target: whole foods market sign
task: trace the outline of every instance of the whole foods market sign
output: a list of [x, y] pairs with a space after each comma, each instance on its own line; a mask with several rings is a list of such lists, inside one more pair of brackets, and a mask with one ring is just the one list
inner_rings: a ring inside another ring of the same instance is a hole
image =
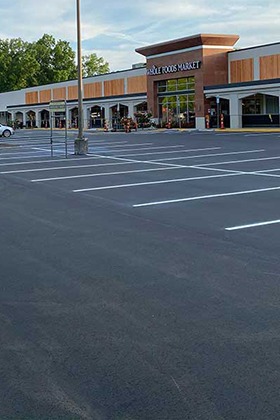
[[189, 71], [199, 69], [201, 66], [201, 61], [189, 61], [191, 62], [186, 62], [178, 64], [175, 64], [163, 66], [157, 66], [153, 65], [151, 68], [147, 69], [147, 75], [152, 76], [166, 74], [174, 73], [184, 71]]

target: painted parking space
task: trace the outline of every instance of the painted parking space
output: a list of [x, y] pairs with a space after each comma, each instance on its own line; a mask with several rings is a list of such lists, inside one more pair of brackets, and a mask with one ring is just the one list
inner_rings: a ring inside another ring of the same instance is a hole
[[[100, 138], [92, 137], [89, 143], [89, 155], [75, 158], [71, 152], [67, 159], [63, 158], [64, 143], [54, 146], [55, 157], [50, 160], [48, 138], [45, 138], [45, 144], [23, 143], [22, 147], [8, 152], [0, 152], [0, 175], [18, 177], [32, 184], [69, 192], [78, 196], [107, 201], [115, 205], [129, 208], [135, 212], [152, 211], [153, 218], [160, 214], [165, 222], [175, 218], [183, 225], [186, 208], [190, 214], [187, 223], [191, 224], [197, 219], [196, 215], [201, 214], [200, 226], [206, 226], [212, 223], [214, 229], [251, 225], [252, 230], [260, 220], [278, 220], [278, 215], [271, 211], [271, 219], [269, 213], [262, 217], [263, 197], [275, 199], [279, 193], [280, 154], [274, 144], [272, 149], [261, 142], [253, 143], [220, 143], [221, 136], [213, 136], [213, 141], [209, 142], [209, 132], [206, 136], [194, 134], [187, 137], [179, 136], [175, 142], [164, 137], [155, 139], [145, 135], [145, 142], [139, 135], [132, 140], [132, 137], [119, 136]], [[234, 209], [234, 205], [242, 208], [241, 202], [247, 204], [244, 209], [244, 217]], [[248, 212], [253, 201], [255, 215], [249, 221]], [[214, 214], [210, 212], [207, 216], [207, 209], [217, 206]], [[73, 152], [73, 142], [69, 146], [69, 150]], [[239, 229], [227, 229], [229, 233]]]

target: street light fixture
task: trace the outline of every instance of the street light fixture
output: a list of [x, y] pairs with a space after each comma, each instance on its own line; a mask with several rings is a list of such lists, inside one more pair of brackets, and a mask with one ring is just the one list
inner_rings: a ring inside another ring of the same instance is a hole
[[82, 58], [81, 35], [81, 25], [80, 0], [76, 0], [77, 27], [77, 57], [78, 79], [78, 136], [74, 143], [75, 155], [83, 155], [88, 153], [88, 144], [87, 139], [84, 138], [83, 131], [83, 122], [84, 124], [83, 115], [83, 98], [82, 63]]

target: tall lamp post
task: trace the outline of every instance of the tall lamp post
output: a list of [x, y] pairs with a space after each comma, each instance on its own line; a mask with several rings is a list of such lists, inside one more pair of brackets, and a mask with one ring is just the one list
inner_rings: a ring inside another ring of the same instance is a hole
[[81, 35], [80, 0], [76, 0], [77, 27], [77, 57], [78, 79], [78, 136], [75, 140], [74, 147], [74, 151], [75, 155], [82, 155], [88, 153], [88, 142], [86, 138], [84, 138], [83, 131], [83, 122], [84, 124], [83, 115], [83, 94], [82, 71], [82, 58]]

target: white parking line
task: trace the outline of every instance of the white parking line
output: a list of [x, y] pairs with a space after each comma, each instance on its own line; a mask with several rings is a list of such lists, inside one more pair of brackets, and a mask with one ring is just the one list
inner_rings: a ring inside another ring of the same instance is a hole
[[274, 160], [280, 159], [280, 156], [274, 156], [270, 157], [263, 158], [249, 159], [243, 160], [231, 161], [217, 162], [213, 163], [201, 164], [195, 165], [198, 166], [208, 166], [223, 165], [239, 163], [244, 163], [261, 161]]
[[[117, 162], [106, 163], [85, 165], [72, 165], [68, 166], [48, 167], [39, 168], [31, 169], [21, 169], [17, 170], [1, 171], [0, 174], [10, 174], [23, 173], [36, 172], [53, 171], [60, 170], [75, 169], [95, 167], [101, 167], [122, 165], [135, 164], [147, 164], [163, 166], [169, 166], [175, 168], [187, 168], [183, 165], [170, 164], [166, 163], [158, 163], [160, 162], [155, 163], [152, 161], [140, 161], [132, 159], [119, 158], [99, 155], [94, 155], [93, 159], [97, 158], [101, 158], [101, 159], [105, 158], [107, 159], [116, 160]], [[55, 162], [63, 161], [67, 164], [69, 162], [64, 159], [57, 159]], [[37, 161], [37, 163], [49, 163], [49, 161]], [[6, 164], [9, 165], [15, 165], [13, 164]], [[1, 166], [7, 166], [2, 164]], [[34, 163], [33, 161], [29, 163]], [[202, 168], [197, 168], [200, 169]]]
[[[32, 150], [34, 150], [43, 150], [38, 148], [32, 147], [30, 147], [31, 150], [23, 151], [22, 150], [18, 151], [14, 150], [13, 152], [8, 152], [0, 153], [0, 158], [11, 155], [15, 157], [19, 157], [23, 156], [27, 154], [32, 154], [30, 153], [38, 154], [38, 152], [36, 151], [32, 152]], [[49, 150], [48, 151], [49, 153]]]
[[[110, 149], [110, 150], [114, 148], [124, 147], [128, 147], [143, 146], [153, 145], [155, 143], [143, 143], [129, 144], [125, 144], [128, 142], [121, 144], [117, 145], [119, 144], [114, 145], [116, 144], [109, 145], [104, 143], [99, 145], [95, 144], [95, 145], [91, 143], [90, 142], [89, 147], [93, 147], [106, 148]], [[183, 147], [185, 146], [180, 146]]]
[[32, 179], [31, 182], [44, 182], [61, 180], [72, 179], [82, 178], [95, 177], [105, 176], [118, 175], [149, 172], [158, 171], [172, 170], [177, 169], [177, 170], [182, 168], [175, 167], [171, 167], [161, 168], [156, 167], [158, 168], [147, 169], [135, 170], [126, 171], [112, 172], [103, 173], [105, 172], [100, 173], [90, 174], [75, 175], [67, 176], [56, 177], [46, 178]]
[[123, 162], [116, 162], [99, 164], [83, 165], [73, 165], [67, 166], [49, 167], [30, 169], [15, 170], [5, 171], [1, 171], [0, 174], [7, 174], [26, 173], [41, 172], [50, 171], [63, 170], [74, 169], [78, 169], [94, 167], [100, 167], [113, 166], [124, 165], [133, 164], [135, 163], [130, 161], [127, 161]]
[[207, 171], [218, 171], [230, 173], [235, 173], [241, 175], [252, 175], [266, 177], [275, 178], [279, 178], [280, 176], [280, 175], [276, 174], [272, 174], [272, 172], [277, 171], [279, 171], [279, 169], [271, 169], [255, 171], [242, 171], [228, 170], [216, 168], [217, 167], [209, 168], [208, 168], [206, 163], [205, 166], [199, 165], [195, 165], [189, 166], [189, 168], [206, 170]]
[[191, 197], [183, 198], [179, 199], [167, 200], [154, 202], [142, 203], [133, 205], [133, 207], [137, 208], [138, 207], [143, 207], [159, 205], [175, 203], [192, 201], [209, 199], [214, 198], [225, 197], [230, 196], [245, 195], [257, 193], [259, 193], [271, 191], [280, 190], [280, 186], [278, 187], [267, 188], [252, 190], [238, 191], [229, 193], [225, 193], [208, 195]]
[[246, 137], [250, 137], [254, 136], [252, 137], [259, 136], [272, 136], [276, 134], [274, 133], [252, 133], [251, 134], [247, 134], [243, 135]]
[[256, 150], [252, 150], [232, 152], [228, 152], [211, 154], [196, 155], [192, 156], [182, 157], [175, 157], [169, 158], [155, 159], [152, 161], [161, 161], [180, 160], [196, 158], [211, 157], [230, 155], [234, 155], [252, 153], [256, 153], [263, 152], [266, 150], [264, 149], [258, 149]]
[[162, 184], [179, 182], [183, 182], [197, 180], [226, 177], [240, 175], [235, 173], [233, 174], [214, 175], [210, 176], [203, 176], [195, 177], [172, 179], [156, 181], [145, 182], [137, 183], [126, 184], [112, 185], [101, 187], [96, 187], [88, 188], [73, 190], [74, 193], [83, 192], [102, 190], [114, 189], [132, 187], [151, 185]]
[[[154, 152], [131, 154], [119, 155], [115, 155], [116, 157], [127, 156], [137, 156], [150, 155], [163, 154], [182, 153], [186, 153], [192, 151], [213, 150], [222, 149], [219, 147], [215, 147], [213, 148], [195, 149], [190, 149], [171, 151], [166, 151]], [[183, 145], [182, 147], [184, 147]], [[163, 160], [162, 158], [161, 160]], [[151, 151], [151, 148], [150, 149]]]
[[280, 219], [276, 220], [263, 222], [261, 222], [250, 224], [245, 225], [230, 227], [224, 229], [228, 231], [233, 231], [238, 230], [250, 228], [264, 226], [269, 225], [276, 224], [280, 223]]
[[[63, 159], [58, 158], [60, 159], [53, 158], [55, 159], [50, 159], [49, 156], [45, 156], [45, 155], [41, 157], [45, 157], [47, 159], [41, 160], [36, 160], [21, 162], [1, 163], [0, 162], [0, 167], [3, 166], [8, 166], [27, 165], [37, 164], [46, 163], [51, 163], [51, 164], [59, 162], [69, 162], [70, 160], [67, 161], [64, 157]], [[78, 157], [74, 159], [76, 161], [78, 160], [94, 159], [96, 158], [88, 157], [90, 158], [84, 157], [78, 158]], [[33, 158], [39, 157], [41, 156], [33, 156]], [[31, 155], [30, 158], [32, 158]]]
[[[128, 163], [147, 164], [166, 166], [170, 166], [170, 168], [143, 170], [130, 171], [122, 172], [117, 172], [97, 174], [89, 174], [73, 176], [58, 177], [46, 178], [34, 179], [30, 182], [41, 182], [59, 180], [65, 179], [78, 178], [109, 175], [115, 175], [127, 173], [144, 172], [160, 170], [173, 169], [184, 168], [188, 168], [188, 166], [171, 164], [160, 162], [148, 161], [144, 161], [131, 159], [127, 159], [123, 157], [112, 156], [95, 154], [91, 158], [103, 158], [111, 160], [115, 160], [124, 162]], [[11, 171], [7, 171], [1, 172], [2, 174], [13, 173], [26, 172], [30, 171], [35, 172], [36, 170]], [[105, 166], [110, 164], [102, 164], [98, 165], [82, 165], [82, 167], [91, 166]], [[58, 168], [52, 168], [49, 170], [55, 170]], [[62, 167], [62, 169], [67, 169], [67, 167]]]
[[[14, 149], [16, 149], [20, 148], [20, 150], [18, 151], [15, 150], [12, 152], [8, 152], [0, 153], [0, 157], [12, 155], [13, 156], [20, 155], [24, 155], [30, 153], [28, 154], [32, 153], [36, 153], [38, 152], [33, 152], [29, 150], [24, 151], [23, 152], [20, 146], [14, 146]], [[34, 150], [34, 147], [30, 147], [30, 149]]]
[[[38, 157], [49, 157], [45, 154], [38, 154], [40, 152], [33, 152], [37, 154], [36, 155], [21, 156], [7, 157], [8, 158], [0, 157], [1, 162], [2, 161], [5, 160], [9, 160], [24, 159], [30, 159]], [[20, 162], [23, 164], [30, 163], [28, 162]], [[49, 150], [48, 153], [49, 154], [50, 154]]]
[[[43, 152], [51, 153], [51, 149], [50, 146], [47, 150], [46, 148], [32, 147], [32, 150], [45, 151]], [[54, 145], [53, 143], [53, 150], [59, 147], [59, 145]]]
[[[76, 161], [79, 160], [91, 160], [103, 158], [105, 159], [120, 160], [135, 162], [140, 163], [142, 162], [145, 163], [148, 161], [142, 161], [131, 159], [127, 159], [116, 156], [104, 155], [97, 154], [92, 152], [90, 156], [76, 157], [72, 159]], [[65, 158], [63, 159], [58, 159], [56, 158], [47, 160], [48, 156], [43, 155], [42, 157], [46, 157], [46, 159], [44, 160], [37, 160], [33, 161], [33, 160], [26, 162], [0, 163], [0, 166], [9, 166], [24, 165], [28, 164], [32, 165], [33, 164], [48, 163], [65, 162], [66, 162]], [[221, 149], [221, 147], [214, 147], [216, 148], [189, 149], [190, 152], [195, 151], [211, 150], [216, 149]], [[164, 165], [164, 163], [157, 162], [153, 161], [149, 161], [149, 163], [159, 164]], [[26, 158], [31, 158], [29, 159], [35, 158], [41, 156], [26, 156]], [[180, 166], [184, 167], [184, 165], [175, 165], [175, 164], [171, 166]], [[0, 160], [7, 160], [5, 159], [1, 159], [0, 157]], [[13, 158], [11, 159], [15, 159], [17, 158]], [[70, 161], [69, 159], [68, 162]]]
[[[184, 145], [175, 145], [171, 146], [162, 146], [148, 147], [144, 147], [137, 149], [137, 148], [131, 151], [153, 150], [156, 149], [156, 150], [161, 149], [179, 148], [182, 148], [186, 146]], [[116, 150], [116, 152], [124, 152], [129, 151], [126, 149], [122, 149], [120, 150]], [[160, 153], [167, 153], [165, 152], [157, 152]], [[176, 151], [178, 154], [181, 150], [180, 151]], [[137, 154], [136, 154], [134, 155], [139, 155]], [[114, 152], [113, 150], [112, 152]]]

